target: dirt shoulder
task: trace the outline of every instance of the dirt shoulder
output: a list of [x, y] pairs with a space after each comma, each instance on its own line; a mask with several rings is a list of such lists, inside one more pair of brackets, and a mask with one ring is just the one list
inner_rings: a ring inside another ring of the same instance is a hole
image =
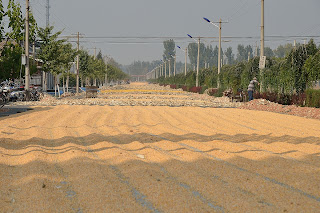
[[294, 105], [283, 105], [275, 103], [262, 99], [257, 99], [244, 104], [237, 108], [242, 109], [255, 110], [260, 111], [264, 111], [278, 113], [297, 116], [314, 119], [320, 119], [320, 109], [318, 108], [303, 107], [299, 107]]

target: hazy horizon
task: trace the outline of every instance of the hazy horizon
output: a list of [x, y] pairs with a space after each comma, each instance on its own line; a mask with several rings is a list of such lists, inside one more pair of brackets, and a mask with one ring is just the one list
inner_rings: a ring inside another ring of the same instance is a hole
[[[221, 45], [224, 50], [229, 46], [233, 47], [233, 53], [236, 54], [236, 46], [239, 44], [256, 46], [256, 42], [260, 46], [260, 19], [261, 5], [260, 0], [240, 0], [218, 1], [202, 0], [198, 1], [180, 0], [171, 1], [165, 0], [161, 2], [152, 0], [120, 1], [112, 0], [108, 1], [98, 0], [91, 1], [77, 0], [50, 0], [50, 24], [54, 26], [56, 30], [64, 30], [63, 35], [68, 36], [80, 32], [85, 38], [81, 38], [81, 45], [93, 54], [93, 49], [101, 50], [103, 55], [109, 55], [121, 64], [126, 65], [138, 60], [145, 61], [158, 60], [162, 58], [163, 50], [163, 41], [172, 37], [178, 37], [182, 39], [175, 39], [176, 44], [185, 47], [194, 40], [187, 38], [186, 34], [205, 37], [218, 37], [218, 29], [201, 19], [205, 17], [217, 22], [220, 18], [230, 23], [222, 25], [222, 37], [231, 37], [224, 39], [230, 41]], [[302, 44], [305, 36], [316, 36], [320, 35], [320, 15], [317, 11], [320, 7], [320, 1], [316, 0], [301, 1], [297, 0], [265, 1], [265, 29], [266, 41], [265, 45], [274, 48], [281, 44], [288, 43], [293, 43], [293, 39]], [[46, 22], [46, 0], [30, 0], [31, 9], [40, 27], [44, 27]], [[218, 45], [216, 39], [205, 39], [205, 44]], [[184, 53], [177, 50], [177, 59], [184, 62]], [[25, 1], [19, 0], [24, 13]], [[318, 36], [315, 41], [319, 46], [320, 40]], [[2, 1], [6, 8], [8, 0]], [[267, 36], [284, 36], [277, 38], [271, 38]], [[147, 39], [137, 37], [156, 37]], [[131, 39], [118, 37], [136, 37]], [[302, 36], [297, 38], [291, 36]], [[105, 37], [99, 39], [95, 37]]]

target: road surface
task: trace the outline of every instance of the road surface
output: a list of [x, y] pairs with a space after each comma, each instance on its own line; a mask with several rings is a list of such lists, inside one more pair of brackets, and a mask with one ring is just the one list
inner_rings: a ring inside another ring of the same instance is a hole
[[298, 117], [267, 112], [252, 111], [230, 108], [175, 107], [161, 106], [81, 106], [63, 105], [61, 106], [34, 107], [34, 110], [2, 118], [0, 125], [0, 212], [320, 212], [320, 121]]

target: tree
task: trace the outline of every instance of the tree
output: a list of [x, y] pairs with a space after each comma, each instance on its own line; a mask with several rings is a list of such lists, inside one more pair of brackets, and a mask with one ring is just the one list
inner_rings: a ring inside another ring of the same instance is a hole
[[4, 7], [3, 6], [2, 1], [0, 1], [0, 42], [2, 41], [4, 34], [4, 29], [3, 20], [6, 14], [4, 11]]
[[102, 52], [100, 50], [98, 54], [96, 57], [96, 59], [103, 60]]
[[175, 47], [176, 47], [175, 43], [173, 39], [169, 39], [171, 40], [167, 40], [163, 42], [164, 47], [164, 51], [163, 58], [165, 60], [170, 60], [171, 72], [173, 72], [174, 61], [175, 60], [171, 57], [176, 55], [176, 52]]
[[84, 50], [80, 50], [79, 57], [79, 72], [81, 80], [81, 86], [83, 86], [84, 81], [83, 79], [89, 76], [88, 68], [89, 66], [89, 60], [90, 56], [88, 52]]
[[57, 78], [58, 74], [62, 73], [63, 72], [63, 68], [65, 65], [68, 53], [66, 54], [63, 50], [70, 48], [66, 46], [64, 46], [66, 41], [66, 40], [62, 39], [58, 39], [58, 37], [62, 32], [60, 31], [53, 34], [52, 33], [52, 32], [54, 28], [53, 26], [49, 26], [45, 28], [39, 28], [38, 33], [38, 35], [40, 39], [39, 44], [40, 42], [40, 51], [38, 55], [39, 59], [43, 61], [42, 69], [46, 72], [51, 72], [55, 77], [55, 91], [58, 84], [58, 80]]
[[22, 13], [20, 3], [15, 3], [15, 1], [13, 0], [9, 0], [7, 10], [7, 14], [9, 19], [9, 23], [8, 28], [11, 30], [5, 35], [12, 39], [16, 41], [18, 44], [22, 44], [22, 42], [24, 39], [24, 25], [25, 27], [24, 20]]
[[286, 63], [289, 65], [292, 78], [291, 81], [294, 82], [294, 88], [292, 89], [295, 89], [297, 93], [303, 92], [306, 88], [307, 82], [308, 81], [307, 77], [303, 71], [303, 68], [306, 61], [310, 56], [314, 56], [317, 52], [317, 47], [313, 40], [310, 40], [308, 44], [306, 45], [299, 46], [298, 48], [292, 50], [290, 54], [288, 55], [286, 59]]
[[208, 45], [210, 46], [205, 47], [204, 54], [204, 63], [209, 63], [209, 65], [213, 66], [214, 64], [213, 59], [214, 61], [213, 56], [214, 56], [213, 51], [212, 45]]
[[175, 43], [173, 39], [169, 39], [171, 40], [167, 40], [163, 42], [164, 47], [164, 51], [163, 58], [166, 59], [170, 59], [171, 57], [171, 55], [175, 55], [176, 54], [175, 47]]
[[232, 52], [232, 47], [229, 47], [225, 52], [225, 53], [227, 60], [227, 64], [232, 65], [234, 62], [234, 54]]
[[309, 86], [313, 86], [313, 83], [316, 81], [320, 80], [320, 47], [319, 50], [314, 56], [309, 57], [305, 63], [303, 70], [303, 77], [304, 75], [308, 85]]
[[10, 41], [8, 41], [3, 47], [1, 51], [0, 68], [1, 72], [0, 73], [0, 79], [5, 80], [3, 79], [14, 78], [18, 78], [20, 74], [21, 66], [21, 56], [22, 48], [18, 45]]
[[65, 88], [64, 79], [66, 73], [67, 79], [66, 83], [67, 87], [67, 92], [68, 90], [69, 84], [70, 70], [73, 62], [77, 54], [77, 53], [76, 49], [72, 48], [72, 45], [69, 43], [65, 43], [67, 44], [62, 44], [59, 49], [59, 56], [60, 54], [59, 63], [61, 64], [60, 69], [61, 67], [61, 71], [59, 71], [59, 73], [63, 73], [63, 88]]
[[245, 61], [247, 61], [249, 57], [252, 58], [253, 56], [253, 50], [251, 46], [251, 45], [246, 46], [246, 47], [243, 45], [238, 45], [237, 51], [238, 49], [237, 60], [238, 62]]
[[282, 45], [278, 46], [278, 48], [274, 50], [274, 54], [276, 57], [283, 58], [291, 52], [293, 48], [293, 45], [291, 44], [284, 44], [286, 45]]
[[265, 47], [264, 52], [265, 56], [270, 58], [273, 57], [274, 57], [274, 53], [272, 49], [269, 47]]
[[[198, 44], [196, 43], [190, 43], [188, 46], [188, 53], [191, 65], [194, 67], [198, 66], [197, 65], [198, 49]], [[204, 44], [202, 43], [200, 43], [200, 56], [199, 67], [202, 68], [204, 67], [204, 65], [206, 58], [209, 58], [205, 56], [206, 52], [206, 48]]]

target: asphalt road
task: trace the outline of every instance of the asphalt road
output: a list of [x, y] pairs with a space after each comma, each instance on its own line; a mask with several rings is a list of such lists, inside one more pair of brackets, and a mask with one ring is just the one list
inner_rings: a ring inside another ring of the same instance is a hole
[[35, 107], [30, 111], [2, 118], [0, 125], [0, 212], [320, 212], [320, 121], [275, 113], [222, 108], [176, 107], [156, 106], [79, 106], [64, 105], [47, 107]]

